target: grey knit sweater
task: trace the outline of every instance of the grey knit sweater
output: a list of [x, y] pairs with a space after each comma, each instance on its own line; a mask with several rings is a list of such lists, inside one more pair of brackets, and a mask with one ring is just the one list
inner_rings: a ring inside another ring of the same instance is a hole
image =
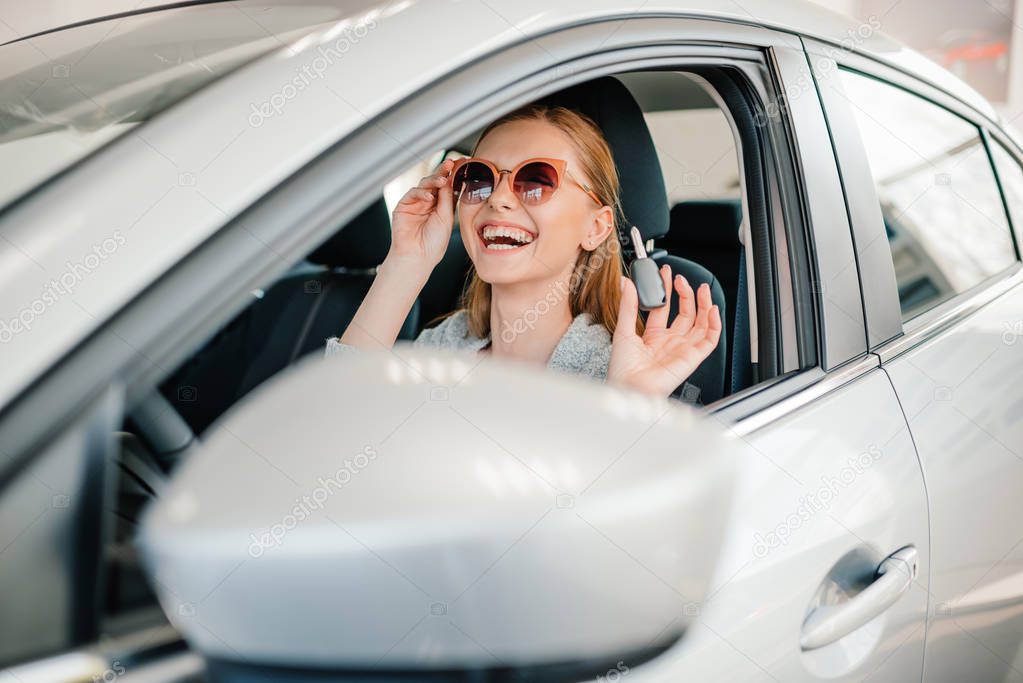
[[[547, 364], [548, 368], [581, 374], [603, 382], [606, 378], [611, 352], [611, 336], [601, 324], [592, 323], [588, 313], [581, 313], [575, 317], [555, 348]], [[474, 353], [487, 346], [490, 341], [489, 337], [481, 339], [470, 334], [465, 310], [458, 310], [435, 327], [423, 330], [414, 341], [412, 345], [438, 347]], [[325, 355], [351, 351], [355, 348], [343, 343], [335, 336], [327, 340]]]

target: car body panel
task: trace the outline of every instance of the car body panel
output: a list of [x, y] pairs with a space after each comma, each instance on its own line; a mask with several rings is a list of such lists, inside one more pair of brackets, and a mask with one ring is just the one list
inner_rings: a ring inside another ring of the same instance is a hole
[[1017, 332], [1018, 321], [1023, 320], [1023, 285], [1017, 285], [971, 315], [885, 364], [902, 402], [919, 452], [929, 493], [932, 522], [931, 600], [925, 680], [1022, 680], [1023, 584], [1023, 507], [1020, 494], [1023, 489], [1023, 404], [1019, 388], [1023, 382], [1023, 340]]
[[992, 125], [937, 89], [854, 55], [832, 53], [821, 45], [808, 41], [843, 173], [843, 180], [857, 240], [858, 260], [871, 345], [891, 379], [912, 432], [928, 492], [931, 527], [930, 597], [924, 680], [1021, 680], [1020, 642], [1023, 631], [1023, 586], [1019, 579], [1023, 557], [1023, 505], [1018, 494], [1023, 488], [1023, 409], [1019, 393], [1023, 378], [1023, 349], [1016, 342], [1023, 324], [1023, 271], [1018, 262], [1001, 273], [903, 322], [892, 256], [872, 176], [849, 99], [837, 77], [836, 62], [907, 89], [982, 126]]
[[817, 651], [801, 652], [798, 644], [801, 627], [819, 586], [840, 559], [859, 552], [877, 562], [899, 548], [912, 543], [926, 558], [928, 530], [925, 491], [912, 441], [888, 378], [868, 361], [852, 381], [794, 413], [744, 437], [744, 462], [740, 465], [733, 512], [711, 597], [700, 606], [700, 619], [682, 641], [658, 659], [631, 671], [630, 679], [642, 682], [688, 680], [727, 681], [857, 681], [872, 676], [878, 680], [920, 681], [927, 609], [926, 560], [917, 583], [888, 611], [846, 637]]

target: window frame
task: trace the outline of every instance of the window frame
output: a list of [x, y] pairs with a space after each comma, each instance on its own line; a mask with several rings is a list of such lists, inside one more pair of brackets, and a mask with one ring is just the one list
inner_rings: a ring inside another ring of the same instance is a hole
[[[832, 131], [853, 231], [857, 244], [857, 255], [871, 350], [883, 363], [934, 337], [1023, 280], [1023, 268], [1019, 260], [1019, 239], [1006, 206], [1000, 178], [991, 156], [989, 132], [998, 129], [998, 124], [968, 104], [930, 83], [869, 57], [807, 39], [807, 49]], [[977, 128], [993, 174], [1016, 252], [1016, 260], [1004, 269], [942, 302], [903, 321], [892, 257], [884, 231], [879, 199], [850, 102], [838, 77], [838, 68], [844, 68], [899, 89], [954, 114]], [[1019, 149], [1014, 145], [1006, 145], [1018, 159]]]
[[[717, 66], [732, 60], [763, 63], [777, 93], [810, 74], [798, 37], [762, 28], [708, 20], [636, 17], [558, 30], [561, 49], [578, 44], [577, 58], [551, 66], [531, 43], [520, 43], [474, 63], [395, 106], [345, 138], [262, 197], [170, 269], [95, 330], [77, 341], [75, 347], [0, 413], [0, 442], [6, 445], [0, 461], [0, 493], [75, 413], [97, 398], [113, 381], [129, 387], [124, 401], [129, 409], [155, 390], [160, 380], [244, 307], [252, 289], [273, 280], [365, 207], [370, 189], [379, 187], [423, 151], [437, 148], [474, 120], [494, 118], [497, 109], [507, 110], [550, 91], [608, 73], [657, 67], [682, 69], [688, 63]], [[806, 271], [792, 274], [817, 279], [851, 255], [845, 218], [825, 224], [829, 203], [842, 193], [832, 152], [815, 143], [825, 128], [821, 104], [813, 97], [791, 97], [776, 125], [786, 133], [795, 175], [777, 178], [799, 210], [798, 223], [806, 230]], [[828, 309], [834, 302], [814, 291], [798, 305], [814, 320], [813, 331], [818, 346], [815, 365], [759, 384], [730, 397], [711, 413], [741, 434], [763, 427], [876, 367], [864, 344], [832, 333]], [[473, 95], [455, 109], [451, 94], [471, 88]], [[383, 149], [395, 150], [384, 163], [358, 164], [358, 159], [380, 159]], [[497, 89], [492, 76], [499, 65], [505, 75]], [[393, 136], [400, 129], [416, 146], [406, 145]], [[495, 89], [479, 96], [481, 82]], [[510, 64], [522, 74], [513, 78], [508, 71]], [[174, 118], [173, 108], [163, 120]]]
[[[506, 109], [536, 98], [543, 91], [551, 91], [610, 72], [743, 60], [768, 49], [802, 55], [798, 38], [767, 29], [706, 20], [635, 17], [622, 21], [599, 22], [558, 30], [559, 45], [577, 57], [555, 66], [530, 41], [511, 46], [404, 100], [341, 141], [265, 195], [131, 301], [116, 315], [79, 342], [76, 350], [56, 364], [0, 414], [0, 434], [9, 438], [11, 455], [0, 463], [0, 487], [9, 471], [64, 418], [116, 377], [129, 387], [126, 403], [133, 407], [154, 388], [157, 378], [180, 362], [214, 330], [225, 323], [247, 302], [250, 290], [281, 275], [289, 265], [288, 253], [299, 259], [364, 207], [367, 188], [381, 187], [394, 172], [409, 165], [416, 155], [393, 135], [401, 129], [406, 139], [418, 141], [414, 149], [432, 149], [470, 127], [469, 121], [492, 118], [500, 102]], [[337, 193], [339, 167], [370, 169], [346, 184], [347, 192]], [[379, 159], [384, 149], [394, 149], [386, 164], [352, 164], [358, 157]], [[328, 182], [336, 189], [329, 200], [310, 204], [309, 194], [321, 197]], [[451, 97], [460, 88], [473, 94], [457, 100], [464, 103], [452, 114]], [[506, 88], [493, 88], [493, 72], [500, 65]], [[602, 33], [610, 25], [617, 27], [612, 40]], [[488, 83], [488, 90], [480, 95], [480, 83]], [[819, 245], [811, 251], [821, 258]], [[760, 385], [749, 389], [762, 393]]]

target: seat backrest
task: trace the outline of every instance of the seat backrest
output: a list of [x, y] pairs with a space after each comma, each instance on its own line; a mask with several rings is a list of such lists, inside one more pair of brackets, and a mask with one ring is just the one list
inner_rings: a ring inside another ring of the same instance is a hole
[[[354, 315], [372, 282], [376, 267], [385, 258], [390, 242], [390, 222], [386, 205], [381, 197], [314, 251], [307, 262], [276, 282], [161, 386], [161, 391], [197, 434], [201, 433], [212, 421], [254, 388], [305, 354], [322, 351], [327, 337], [340, 335]], [[403, 325], [399, 338], [410, 339], [415, 336], [419, 311], [417, 302]]]
[[[736, 330], [736, 313], [749, 307], [739, 307], [739, 265], [744, 256], [743, 246], [738, 238], [742, 215], [741, 201], [737, 199], [719, 199], [715, 200], [691, 200], [678, 203], [673, 206], [670, 213], [670, 228], [667, 234], [656, 240], [656, 246], [674, 254], [684, 254], [690, 259], [704, 266], [715, 275], [722, 288], [727, 307], [727, 317], [722, 310], [724, 330], [731, 332]], [[731, 387], [731, 363], [727, 364], [725, 387]], [[739, 327], [749, 330], [748, 319]], [[732, 344], [740, 343], [733, 337]]]
[[[636, 225], [645, 241], [661, 238], [669, 232], [669, 214], [666, 188], [658, 156], [641, 108], [626, 86], [614, 77], [606, 76], [576, 85], [543, 98], [540, 102], [553, 106], [563, 106], [581, 112], [593, 120], [602, 131], [614, 158], [620, 181], [620, 195], [624, 220], [618, 227], [619, 239], [627, 265], [633, 257], [633, 250], [628, 233], [631, 226]], [[690, 377], [689, 383], [700, 388], [700, 402], [706, 404], [723, 396], [727, 363], [727, 328], [725, 328], [718, 347]], [[658, 265], [668, 263], [674, 272], [683, 274], [695, 290], [703, 282], [710, 283], [713, 301], [720, 307], [723, 322], [728, 308], [722, 288], [712, 272], [698, 263], [681, 256], [687, 253], [669, 250], [650, 253]], [[677, 295], [671, 294], [671, 316], [678, 310]]]
[[[707, 405], [723, 397], [726, 393], [725, 370], [729, 363], [727, 328], [723, 328], [720, 341], [711, 354], [692, 374], [686, 382], [691, 386], [699, 389], [698, 402]], [[683, 275], [694, 291], [703, 283], [707, 283], [711, 290], [711, 296], [714, 304], [718, 305], [723, 325], [727, 315], [727, 306], [722, 288], [715, 276], [707, 269], [692, 261], [668, 254], [660, 254], [653, 257], [658, 266], [668, 264], [673, 272]], [[670, 302], [669, 320], [673, 320], [678, 311], [678, 297], [674, 293]], [[692, 402], [693, 397], [681, 397]]]
[[457, 223], [453, 230], [445, 255], [432, 272], [419, 295], [420, 312], [419, 319], [420, 326], [429, 326], [432, 321], [441, 316], [451, 312], [457, 308], [471, 265]]
[[[323, 349], [327, 338], [340, 335], [353, 317], [374, 279], [376, 267], [382, 263], [390, 247], [390, 217], [382, 196], [310, 254], [308, 260], [319, 266], [319, 270], [285, 277], [274, 284], [253, 308], [253, 332], [266, 337], [252, 340], [260, 349], [248, 366], [240, 390], [245, 393], [306, 354]], [[399, 334], [399, 339], [412, 339], [418, 323], [419, 305], [416, 301]]]

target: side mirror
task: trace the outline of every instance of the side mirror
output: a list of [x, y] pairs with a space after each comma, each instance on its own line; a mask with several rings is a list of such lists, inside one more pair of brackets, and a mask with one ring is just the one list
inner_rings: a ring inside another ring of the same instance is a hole
[[294, 681], [296, 670], [407, 672], [488, 670], [570, 670], [580, 678], [605, 673], [618, 662], [633, 666], [672, 645], [694, 619], [711, 583], [731, 502], [733, 455], [739, 449], [714, 421], [679, 403], [637, 395], [559, 372], [408, 347], [392, 351], [309, 359], [268, 382], [223, 418], [206, 442], [180, 467], [164, 496], [147, 511], [140, 538], [147, 569], [168, 617], [217, 672], [255, 665]]

